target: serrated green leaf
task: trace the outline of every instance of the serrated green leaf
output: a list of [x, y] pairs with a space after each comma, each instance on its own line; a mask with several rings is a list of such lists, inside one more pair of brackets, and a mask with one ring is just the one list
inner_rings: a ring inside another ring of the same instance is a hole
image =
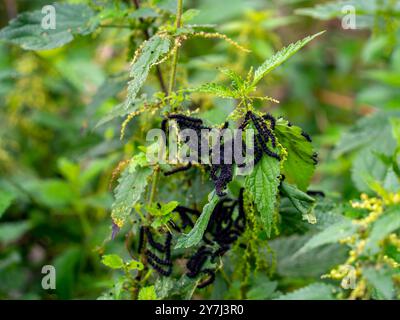
[[313, 158], [314, 151], [312, 145], [302, 134], [302, 129], [296, 125], [288, 126], [288, 121], [281, 119], [279, 119], [276, 124], [274, 132], [279, 142], [286, 150], [288, 154], [286, 161], [283, 164], [283, 172], [288, 182], [293, 183], [301, 190], [306, 191], [315, 170], [315, 164]]
[[139, 292], [138, 299], [139, 300], [157, 300], [157, 297], [154, 284], [153, 286], [149, 286], [141, 288]]
[[313, 211], [316, 204], [315, 199], [311, 197], [307, 194], [296, 188], [296, 187], [285, 182], [281, 182], [281, 188], [283, 192], [289, 199], [293, 205], [302, 215], [303, 220], [307, 220], [310, 224], [315, 224], [317, 221]]
[[384, 299], [388, 300], [393, 299], [395, 292], [394, 285], [391, 274], [389, 270], [383, 268], [377, 269], [370, 267], [366, 267], [368, 268], [363, 268], [362, 273], [367, 280], [378, 292]]
[[209, 202], [205, 205], [200, 216], [197, 220], [195, 225], [192, 230], [187, 234], [183, 234], [178, 240], [175, 249], [184, 248], [189, 248], [196, 245], [200, 242], [207, 227], [210, 218], [213, 211], [219, 200], [219, 198], [214, 191], [209, 194], [208, 198]]
[[295, 43], [293, 43], [286, 47], [281, 50], [268, 59], [259, 67], [255, 71], [254, 75], [254, 79], [251, 86], [254, 86], [267, 74], [273, 70], [278, 67], [303, 47], [315, 38], [319, 36], [326, 31], [323, 31], [316, 34], [307, 37]]
[[229, 78], [232, 82], [232, 87], [236, 89], [242, 88], [245, 87], [245, 82], [243, 78], [233, 70], [224, 68], [220, 70], [222, 71], [221, 72], [228, 76]]
[[400, 228], [400, 209], [397, 207], [393, 207], [385, 212], [377, 221], [375, 221], [372, 227], [371, 232], [366, 244], [365, 249], [367, 252], [371, 250], [374, 255], [378, 250], [378, 246], [379, 242], [386, 237], [386, 236]]
[[140, 157], [136, 157], [131, 160], [129, 165], [124, 169], [118, 181], [118, 186], [116, 187], [114, 192], [115, 196], [115, 200], [112, 206], [112, 210], [111, 217], [116, 225], [121, 228], [125, 222], [132, 210], [134, 205], [139, 201], [141, 196], [144, 191], [147, 184], [147, 178], [152, 174], [152, 169], [143, 165]]
[[98, 20], [94, 19], [95, 13], [89, 6], [82, 4], [61, 4], [55, 3], [54, 7], [56, 11], [56, 29], [42, 29], [42, 19], [46, 16], [39, 10], [28, 12], [24, 12], [18, 15], [15, 19], [11, 20], [8, 26], [0, 30], [0, 39], [19, 45], [24, 49], [29, 50], [46, 50], [60, 47], [72, 41], [75, 35], [86, 35], [94, 31], [98, 24]]
[[294, 256], [298, 256], [307, 252], [313, 249], [329, 243], [335, 243], [342, 239], [346, 238], [352, 235], [356, 232], [357, 227], [351, 220], [347, 219], [343, 221], [335, 224], [329, 227], [317, 234], [312, 237]]
[[148, 40], [144, 45], [136, 60], [131, 66], [130, 75], [131, 79], [128, 84], [128, 94], [127, 98], [125, 102], [125, 108], [129, 108], [134, 102], [139, 91], [143, 85], [147, 78], [151, 68], [153, 64], [159, 61], [161, 57], [169, 51], [171, 43], [169, 37], [162, 37], [158, 35], [155, 35]]
[[271, 241], [269, 244], [276, 253], [277, 265], [276, 273], [285, 277], [319, 277], [328, 272], [334, 267], [346, 260], [348, 253], [348, 249], [340, 244], [328, 244], [311, 250], [304, 254], [297, 256], [295, 254], [312, 236], [312, 234], [307, 234], [303, 235], [294, 235], [287, 237], [280, 237]]
[[400, 117], [400, 112], [378, 112], [365, 117], [360, 120], [349, 130], [343, 134], [338, 144], [335, 149], [334, 154], [337, 157], [351, 151], [375, 144], [379, 144], [386, 138], [394, 140], [392, 136], [391, 138], [392, 131], [388, 137], [389, 130], [385, 130], [386, 128], [390, 128], [390, 117]]
[[246, 298], [252, 300], [263, 300], [270, 299], [274, 295], [276, 288], [277, 290], [278, 282], [276, 281], [271, 281], [267, 276], [260, 274], [258, 274], [252, 282], [252, 284], [246, 295]]
[[235, 93], [229, 88], [225, 86], [214, 83], [208, 83], [206, 84], [199, 86], [201, 87], [193, 88], [189, 89], [190, 92], [196, 92], [209, 94], [222, 98], [235, 98], [237, 97]]
[[277, 159], [270, 157], [264, 155], [258, 164], [254, 166], [254, 168], [250, 174], [245, 177], [245, 184], [246, 190], [249, 191], [252, 196], [259, 214], [260, 213], [264, 228], [269, 238], [271, 235], [273, 220], [278, 193], [278, 189], [280, 182], [279, 178], [280, 176], [280, 163]]
[[281, 296], [276, 300], [335, 300], [333, 295], [334, 291], [334, 287], [326, 284], [320, 283], [315, 283], [303, 288], [302, 288], [290, 293]]
[[104, 265], [113, 269], [120, 269], [124, 267], [124, 263], [122, 259], [122, 258], [115, 254], [111, 254], [109, 255], [103, 255], [101, 261]]

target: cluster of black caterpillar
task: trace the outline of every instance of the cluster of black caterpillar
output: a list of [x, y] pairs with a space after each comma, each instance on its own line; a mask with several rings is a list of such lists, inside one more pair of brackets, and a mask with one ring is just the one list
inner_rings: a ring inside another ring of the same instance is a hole
[[178, 232], [183, 232], [188, 225], [191, 229], [192, 228], [194, 227], [194, 223], [191, 217], [192, 216], [198, 217], [201, 214], [200, 211], [182, 206], [178, 206], [173, 210], [178, 213], [180, 217], [181, 223], [182, 224], [178, 225], [171, 220], [170, 222], [172, 226], [172, 228]]
[[[149, 228], [143, 225], [140, 229], [139, 238], [139, 242], [138, 251], [140, 254], [143, 249], [148, 263], [160, 274], [164, 276], [169, 276], [172, 272], [171, 249], [171, 245], [172, 235], [168, 232], [166, 235], [165, 243], [162, 244], [154, 240], [153, 236]], [[160, 258], [156, 253], [147, 248], [143, 248], [144, 237], [148, 238], [147, 239], [147, 243], [156, 251], [164, 255], [164, 258]]]
[[[216, 193], [220, 198], [226, 195], [225, 190], [229, 182], [231, 182], [233, 178], [233, 165], [234, 159], [225, 159], [225, 152], [227, 148], [231, 149], [226, 153], [233, 155], [234, 140], [223, 141], [223, 132], [228, 128], [228, 123], [226, 122], [221, 130], [220, 137], [219, 135], [220, 143], [211, 148], [210, 155], [214, 163], [211, 164], [210, 176], [213, 182], [215, 187]], [[216, 161], [214, 160], [219, 159]]]
[[[210, 176], [215, 186], [217, 195], [221, 197], [225, 195], [224, 190], [233, 177], [233, 165], [231, 159], [224, 159], [224, 152], [226, 147], [233, 148], [233, 140], [222, 142], [220, 148], [211, 147], [209, 151], [209, 156], [214, 160], [217, 156], [219, 160], [219, 164], [212, 164], [211, 167]], [[189, 141], [184, 141], [188, 146], [188, 147], [197, 152], [197, 155], [200, 155], [202, 145], [208, 145], [208, 141], [206, 139], [201, 133], [202, 130], [211, 130], [211, 128], [204, 125], [202, 120], [200, 119], [180, 114], [168, 115], [168, 118], [163, 120], [161, 128], [167, 134], [167, 123], [169, 119], [176, 121], [179, 128], [179, 130], [191, 129], [196, 132], [198, 139], [198, 144], [194, 145]], [[187, 170], [191, 167], [191, 162], [186, 166], [180, 167], [171, 171], [164, 173], [164, 175], [168, 176], [178, 172], [181, 172]], [[221, 130], [220, 139], [222, 139], [223, 130], [227, 129], [228, 123], [225, 123], [224, 127]], [[197, 159], [201, 163], [201, 159]]]
[[[261, 117], [256, 115], [249, 110], [246, 114], [243, 122], [239, 128], [244, 130], [251, 120], [257, 132], [255, 135], [254, 148], [254, 164], [257, 164], [261, 159], [263, 154], [269, 156], [278, 160], [280, 160], [280, 156], [276, 153], [270, 150], [267, 145], [270, 140], [273, 148], [277, 147], [276, 146], [276, 139], [272, 131], [275, 129], [276, 122], [275, 118], [271, 114], [267, 114]], [[270, 128], [267, 126], [266, 121], [270, 122]]]
[[[206, 230], [203, 237], [204, 245], [199, 248], [190, 258], [187, 263], [187, 276], [193, 278], [202, 273], [208, 277], [198, 285], [198, 288], [203, 288], [211, 284], [215, 279], [215, 270], [208, 268], [202, 268], [209, 258], [211, 262], [215, 262], [216, 258], [224, 255], [230, 248], [230, 247], [244, 231], [246, 221], [243, 206], [243, 195], [244, 189], [241, 189], [238, 200], [226, 199], [221, 199], [216, 206], [211, 216]], [[234, 211], [238, 205], [238, 215], [234, 219]]]

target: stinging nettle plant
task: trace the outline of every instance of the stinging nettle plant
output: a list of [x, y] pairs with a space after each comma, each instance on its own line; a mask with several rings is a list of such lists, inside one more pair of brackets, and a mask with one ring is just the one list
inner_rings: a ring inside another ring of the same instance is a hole
[[[198, 132], [202, 129], [210, 129], [186, 107], [184, 102], [190, 102], [193, 94], [204, 94], [237, 101], [237, 106], [227, 119], [239, 123], [238, 128], [244, 130], [251, 128], [256, 132], [254, 139], [254, 169], [242, 179], [237, 173], [238, 165], [232, 164], [204, 165], [200, 163], [182, 163], [177, 165], [149, 164], [145, 156], [145, 149], [128, 161], [122, 162], [117, 171], [120, 175], [115, 191], [115, 201], [112, 208], [113, 238], [129, 219], [133, 224], [132, 233], [136, 239], [136, 250], [141, 267], [132, 284], [135, 298], [150, 292], [152, 298], [178, 297], [190, 298], [196, 288], [204, 288], [213, 282], [217, 271], [223, 269], [222, 256], [231, 250], [237, 255], [245, 255], [244, 268], [238, 271], [246, 279], [254, 270], [268, 267], [268, 263], [258, 256], [257, 246], [259, 242], [279, 233], [279, 205], [281, 196], [288, 198], [296, 210], [310, 223], [317, 222], [312, 212], [316, 201], [306, 192], [317, 161], [317, 156], [313, 149], [310, 137], [300, 128], [281, 118], [275, 119], [271, 114], [263, 114], [254, 107], [254, 100], [279, 102], [270, 97], [257, 95], [257, 84], [268, 74], [283, 63], [299, 50], [323, 32], [305, 38], [284, 48], [243, 77], [232, 70], [221, 67], [221, 72], [231, 81], [230, 86], [214, 83], [207, 83], [197, 87], [180, 87], [175, 78], [179, 67], [179, 53], [186, 40], [197, 38], [214, 38], [226, 41], [237, 50], [249, 51], [226, 36], [210, 29], [215, 27], [184, 24], [183, 17], [191, 11], [182, 14], [183, 0], [178, 0], [175, 24], [158, 26], [154, 34], [141, 44], [135, 53], [131, 66], [126, 102], [118, 106], [122, 113], [129, 114], [122, 125], [121, 137], [123, 137], [129, 122], [138, 114], [155, 111], [162, 119], [162, 129], [165, 133], [167, 123], [174, 123], [177, 130], [191, 129]], [[175, 174], [189, 169], [212, 180], [215, 188], [209, 192], [208, 199], [202, 210], [183, 206], [177, 201], [164, 202], [160, 194], [165, 180]], [[162, 90], [149, 98], [138, 97], [141, 88], [153, 69], [157, 75]], [[174, 265], [182, 264], [182, 257], [187, 259], [185, 268], [179, 267], [182, 276], [174, 269]], [[169, 73], [168, 86], [164, 84], [162, 69]], [[162, 146], [156, 143], [146, 148], [158, 149]], [[216, 127], [222, 130], [227, 128], [227, 123]], [[222, 149], [231, 141], [223, 141]], [[158, 275], [153, 279], [153, 270]]]
[[[279, 103], [276, 99], [257, 93], [257, 85], [271, 72], [323, 32], [305, 38], [282, 49], [259, 66], [242, 75], [228, 68], [220, 68], [221, 73], [231, 81], [229, 85], [212, 82], [193, 87], [179, 73], [179, 56], [186, 41], [196, 39], [215, 39], [226, 42], [236, 50], [250, 54], [248, 50], [224, 34], [217, 32], [215, 26], [188, 24], [196, 10], [183, 11], [183, 0], [177, 0], [175, 15], [165, 9], [160, 0], [142, 4], [139, 0], [133, 0], [130, 6], [121, 14], [102, 12], [94, 5], [56, 4], [58, 27], [54, 30], [40, 30], [40, 11], [20, 15], [0, 32], [0, 38], [17, 44], [28, 50], [52, 49], [72, 41], [74, 37], [91, 33], [100, 28], [113, 27], [108, 21], [118, 24], [126, 20], [135, 37], [140, 32], [144, 41], [133, 50], [126, 99], [98, 122], [95, 128], [106, 125], [115, 118], [126, 117], [121, 126], [121, 141], [126, 135], [131, 122], [136, 116], [151, 117], [151, 125], [160, 127], [165, 133], [172, 125], [178, 132], [188, 128], [198, 132], [202, 129], [212, 129], [197, 113], [202, 109], [201, 100], [195, 100], [199, 95], [235, 100], [236, 106], [226, 122], [213, 127], [222, 131], [228, 127], [254, 131], [254, 169], [244, 176], [238, 174], [239, 166], [234, 163], [204, 164], [200, 162], [172, 164], [150, 163], [146, 156], [148, 149], [156, 150], [162, 147], [159, 143], [140, 147], [138, 152], [129, 159], [122, 160], [114, 170], [112, 181], [115, 185], [112, 209], [112, 238], [114, 239], [122, 228], [128, 229], [126, 242], [131, 258], [128, 262], [114, 254], [102, 255], [102, 263], [111, 268], [122, 270], [123, 274], [113, 290], [119, 289], [115, 297], [129, 297], [135, 299], [191, 298], [197, 288], [202, 289], [213, 283], [218, 272], [227, 277], [222, 257], [235, 261], [235, 256], [243, 259], [228, 276], [241, 279], [241, 287], [245, 287], [254, 273], [260, 270], [273, 271], [275, 256], [268, 244], [268, 239], [279, 234], [281, 217], [279, 211], [281, 199], [286, 198], [301, 217], [311, 224], [317, 222], [313, 212], [316, 200], [306, 192], [318, 160], [309, 135], [283, 118], [275, 118], [256, 109], [254, 102]], [[181, 187], [188, 200], [204, 190], [196, 189], [196, 180], [207, 181], [200, 188], [209, 187], [207, 201], [201, 208], [195, 203], [165, 197], [171, 183]], [[161, 90], [150, 95], [140, 92], [146, 82], [153, 74]], [[28, 33], [22, 24], [28, 21], [33, 26]], [[222, 141], [222, 149], [228, 146], [232, 141]], [[260, 254], [260, 248], [265, 248], [266, 254]], [[210, 145], [210, 155], [215, 151]]]

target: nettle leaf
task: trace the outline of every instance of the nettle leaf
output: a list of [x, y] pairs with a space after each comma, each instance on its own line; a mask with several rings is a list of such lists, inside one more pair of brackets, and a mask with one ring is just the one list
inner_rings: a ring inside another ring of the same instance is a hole
[[334, 296], [335, 290], [333, 286], [322, 283], [315, 283], [303, 288], [302, 288], [290, 293], [281, 296], [276, 300], [334, 300]]
[[280, 183], [279, 176], [280, 178], [280, 163], [277, 159], [270, 157], [264, 155], [258, 164], [257, 163], [250, 174], [245, 177], [245, 188], [251, 193], [257, 209], [261, 216], [262, 223], [269, 238], [271, 235], [273, 221], [273, 217], [275, 212], [278, 192], [278, 188]]
[[363, 268], [362, 274], [367, 280], [378, 292], [378, 296], [381, 296], [381, 299], [390, 300], [394, 298], [395, 292], [394, 284], [392, 279], [392, 275], [389, 269], [385, 268], [376, 269], [372, 267]]
[[221, 72], [228, 76], [229, 78], [232, 82], [231, 84], [233, 88], [237, 89], [244, 88], [246, 85], [246, 83], [244, 79], [237, 73], [233, 70], [229, 69], [222, 68], [224, 69], [221, 69]]
[[314, 224], [317, 222], [316, 217], [313, 211], [316, 204], [315, 199], [311, 197], [307, 194], [298, 189], [294, 186], [285, 182], [281, 182], [281, 188], [283, 192], [289, 199], [293, 205], [302, 215], [303, 220], [307, 220], [309, 223]]
[[205, 205], [200, 216], [197, 220], [195, 225], [192, 230], [187, 234], [183, 234], [178, 240], [175, 249], [184, 248], [188, 248], [197, 245], [201, 240], [206, 229], [208, 225], [209, 220], [213, 211], [219, 200], [219, 198], [213, 190], [208, 197], [209, 202]]
[[114, 223], [121, 229], [132, 210], [134, 205], [138, 202], [147, 185], [147, 178], [152, 174], [152, 169], [146, 166], [143, 162], [141, 157], [138, 156], [133, 158], [128, 166], [123, 171], [118, 181], [118, 186], [116, 187], [114, 192], [115, 196], [115, 200], [112, 206], [112, 211], [111, 216]]
[[46, 13], [43, 13], [39, 10], [28, 12], [24, 12], [18, 15], [15, 19], [11, 20], [8, 26], [0, 30], [0, 39], [19, 45], [24, 49], [29, 50], [46, 50], [60, 47], [72, 41], [75, 35], [86, 35], [94, 31], [98, 25], [98, 21], [95, 17], [95, 12], [89, 6], [82, 4], [59, 4], [54, 4], [56, 17], [56, 21], [55, 29], [44, 29], [42, 26], [42, 19], [46, 17]]
[[139, 292], [138, 299], [139, 300], [157, 300], [157, 296], [156, 292], [155, 287], [154, 285], [150, 286], [149, 286], [141, 288]]
[[342, 239], [346, 238], [352, 235], [356, 232], [357, 227], [350, 219], [346, 219], [333, 225], [332, 225], [319, 233], [315, 235], [308, 241], [305, 244], [295, 255], [296, 257], [309, 251], [316, 248], [326, 244], [335, 243]]
[[400, 207], [394, 207], [390, 209], [373, 224], [370, 235], [368, 239], [365, 248], [366, 251], [372, 250], [372, 253], [376, 253], [379, 249], [378, 248], [379, 242], [391, 233], [395, 231], [400, 228]]
[[266, 75], [273, 70], [278, 67], [303, 47], [315, 38], [319, 36], [325, 32], [325, 30], [314, 35], [305, 38], [284, 48], [268, 59], [259, 67], [255, 71], [254, 75], [254, 79], [251, 86], [254, 86]]
[[[343, 134], [338, 144], [335, 149], [334, 154], [337, 157], [349, 152], [366, 147], [370, 145], [381, 145], [382, 139], [389, 138], [393, 135], [390, 130], [385, 130], [385, 128], [391, 128], [390, 117], [400, 117], [400, 112], [377, 112], [373, 114], [362, 118], [349, 130]], [[390, 141], [394, 141], [392, 137]]]
[[214, 83], [208, 83], [195, 88], [189, 89], [190, 92], [195, 92], [202, 93], [211, 94], [217, 97], [224, 98], [237, 98], [237, 97], [236, 93], [229, 88], [225, 86]]
[[288, 154], [286, 161], [283, 164], [283, 172], [288, 182], [293, 183], [302, 191], [306, 191], [307, 188], [314, 173], [315, 167], [315, 163], [313, 159], [314, 152], [312, 144], [302, 135], [302, 129], [296, 125], [289, 126], [287, 121], [282, 119], [278, 119], [274, 132], [279, 142], [286, 150]]
[[352, 179], [358, 190], [364, 192], [369, 192], [372, 190], [371, 183], [377, 181], [384, 182], [391, 177], [392, 165], [381, 160], [386, 156], [391, 157], [395, 151], [396, 147], [396, 140], [394, 140], [390, 119], [400, 115], [400, 112], [379, 112], [364, 118], [357, 122], [356, 125], [343, 135], [335, 151], [335, 155], [338, 156], [348, 152], [357, 150], [357, 154], [352, 166]]
[[333, 244], [324, 245], [299, 256], [295, 256], [295, 253], [313, 236], [309, 232], [308, 234], [300, 235], [295, 234], [288, 237], [279, 237], [269, 242], [272, 249], [276, 252], [277, 266], [276, 273], [285, 277], [319, 277], [334, 267], [346, 260], [348, 253], [347, 248], [337, 243]]
[[150, 71], [151, 67], [157, 62], [158, 62], [163, 55], [169, 52], [171, 43], [169, 38], [156, 35], [145, 42], [137, 58], [133, 63], [131, 67], [130, 74], [131, 79], [128, 84], [128, 95], [125, 104], [125, 108], [129, 108], [135, 100], [136, 96], [146, 80]]

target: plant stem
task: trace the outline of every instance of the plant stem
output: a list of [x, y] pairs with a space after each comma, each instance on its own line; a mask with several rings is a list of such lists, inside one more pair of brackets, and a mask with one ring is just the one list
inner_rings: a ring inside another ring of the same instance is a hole
[[[168, 96], [169, 94], [170, 96], [174, 89], [176, 77], [177, 64], [178, 60], [179, 53], [179, 49], [178, 47], [173, 56], [172, 66], [169, 84], [168, 91]], [[158, 181], [160, 168], [158, 166], [153, 173], [152, 184], [149, 200], [149, 205], [151, 205], [154, 200]], [[181, 21], [183, 5], [183, 0], [178, 0], [177, 9], [176, 20], [175, 24], [176, 28], [180, 28], [181, 26]]]
[[157, 187], [157, 183], [158, 181], [160, 168], [158, 166], [154, 171], [152, 179], [152, 183], [150, 195], [148, 204], [151, 205], [153, 202], [155, 198], [155, 195]]
[[[174, 89], [176, 78], [177, 65], [178, 61], [179, 53], [179, 46], [174, 53], [173, 56], [172, 66], [170, 78], [168, 92], [168, 96], [169, 94], [170, 96]], [[183, 6], [183, 0], [178, 0], [176, 18], [175, 26], [177, 29], [181, 27], [182, 24], [181, 21]]]
[[[159, 65], [157, 65], [156, 68], [156, 73], [160, 86], [162, 90], [165, 94], [168, 94], [167, 88], [162, 74], [161, 69]], [[147, 29], [143, 29], [143, 33], [146, 41], [150, 39], [150, 35], [148, 30]], [[135, 8], [138, 9], [140, 8], [140, 0], [132, 0], [132, 2]], [[144, 23], [144, 19], [143, 18], [139, 18], [140, 23]]]

